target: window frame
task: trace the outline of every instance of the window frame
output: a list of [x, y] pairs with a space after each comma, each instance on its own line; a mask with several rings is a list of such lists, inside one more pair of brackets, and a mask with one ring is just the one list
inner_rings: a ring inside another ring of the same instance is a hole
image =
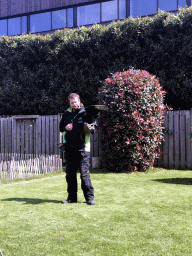
[[[94, 3], [92, 1], [91, 3], [87, 3], [81, 4], [71, 5], [64, 7], [48, 9], [43, 11], [25, 13], [21, 15], [18, 15], [8, 16], [5, 18], [0, 18], [0, 21], [5, 19], [6, 23], [6, 36], [12, 36], [7, 33], [9, 33], [8, 28], [9, 24], [9, 19], [20, 17], [21, 18], [20, 23], [21, 28], [20, 29], [21, 34], [16, 34], [18, 35], [25, 34], [29, 34], [31, 25], [30, 23], [31, 15], [47, 13], [51, 12], [50, 13], [51, 25], [51, 31], [54, 31], [58, 29], [71, 28], [76, 28], [77, 26], [77, 7], [81, 6], [90, 5]], [[63, 10], [66, 9], [66, 27], [56, 28], [53, 29], [53, 21], [52, 12], [62, 10]], [[113, 20], [107, 20], [103, 21], [102, 14], [102, 4], [110, 1], [104, 1], [102, 2], [99, 0], [93, 4], [97, 4], [96, 3], [100, 4], [100, 24], [106, 24], [112, 21]], [[130, 16], [130, 8], [131, 0], [125, 0], [125, 18], [131, 17]], [[117, 20], [121, 19], [120, 18], [120, 5], [119, 7], [120, 0], [117, 0]], [[31, 32], [32, 33], [39, 33], [37, 34], [49, 32], [50, 30], [37, 30], [39, 31]], [[152, 16], [156, 14], [158, 11], [159, 5], [159, 1], [161, 0], [156, 0], [156, 4], [157, 8], [156, 13], [147, 16]], [[186, 4], [187, 6], [191, 6], [192, 0], [186, 0]], [[72, 19], [68, 20], [68, 11], [72, 12]], [[179, 4], [179, 0], [176, 0], [177, 4], [177, 10], [167, 11], [168, 12], [174, 12], [178, 10]], [[24, 30], [23, 28], [23, 20], [22, 22], [23, 17], [26, 17], [26, 22]], [[88, 26], [93, 24], [85, 24], [85, 26]], [[72, 24], [69, 25], [70, 24], [68, 23], [73, 23], [73, 27]], [[146, 16], [148, 15], [144, 15], [142, 16]], [[80, 25], [78, 26], [82, 26], [84, 25]], [[25, 30], [25, 32], [22, 31]]]

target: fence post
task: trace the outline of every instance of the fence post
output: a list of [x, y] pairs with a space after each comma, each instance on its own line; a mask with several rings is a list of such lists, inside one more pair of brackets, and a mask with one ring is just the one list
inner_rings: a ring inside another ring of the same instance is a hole
[[186, 111], [186, 169], [191, 169], [192, 166], [191, 161], [192, 156], [191, 147], [190, 135], [191, 129], [191, 112], [192, 110], [188, 111]]
[[36, 155], [42, 154], [41, 153], [41, 144], [42, 140], [41, 135], [41, 126], [42, 128], [41, 121], [41, 116], [37, 118], [36, 123]]
[[179, 130], [180, 132], [179, 125], [180, 121], [179, 116], [179, 111], [174, 111], [174, 149], [175, 151], [174, 156], [175, 160], [175, 164], [174, 168], [178, 169], [180, 165], [180, 145], [179, 138], [180, 134]]

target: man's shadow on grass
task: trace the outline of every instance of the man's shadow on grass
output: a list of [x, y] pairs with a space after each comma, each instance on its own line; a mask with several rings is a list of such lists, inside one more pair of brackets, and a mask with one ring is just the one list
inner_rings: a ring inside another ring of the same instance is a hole
[[23, 202], [25, 204], [33, 204], [33, 205], [45, 203], [62, 203], [62, 201], [54, 200], [45, 199], [33, 198], [6, 198], [8, 199], [3, 199], [0, 201], [10, 201]]
[[154, 181], [164, 183], [174, 184], [185, 185], [192, 185], [192, 178], [170, 178], [168, 179], [155, 179], [151, 181]]

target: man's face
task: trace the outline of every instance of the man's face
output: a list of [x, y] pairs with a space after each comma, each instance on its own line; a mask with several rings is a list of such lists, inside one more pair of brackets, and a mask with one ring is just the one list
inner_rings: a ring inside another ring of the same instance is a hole
[[73, 108], [71, 109], [75, 109], [75, 110], [80, 108], [80, 99], [77, 97], [75, 97], [69, 100], [70, 102], [70, 106]]

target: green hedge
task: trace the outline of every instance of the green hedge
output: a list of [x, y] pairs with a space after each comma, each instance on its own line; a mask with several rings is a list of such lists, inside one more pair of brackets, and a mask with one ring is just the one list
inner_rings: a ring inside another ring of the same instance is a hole
[[27, 114], [55, 114], [64, 110], [68, 105], [67, 95], [71, 92], [76, 92], [80, 94], [85, 105], [96, 103], [97, 99], [98, 89], [103, 81], [111, 74], [119, 71], [128, 70], [130, 66], [138, 69], [145, 70], [159, 78], [161, 84], [166, 92], [165, 102], [174, 109], [188, 109], [192, 108], [192, 39], [192, 8], [180, 9], [177, 15], [161, 12], [154, 17], [138, 18], [128, 18], [121, 22], [115, 22], [106, 27], [97, 24], [89, 28], [82, 27], [74, 30], [65, 29], [46, 36], [26, 35], [11, 37], [2, 37], [0, 40], [0, 115]]

